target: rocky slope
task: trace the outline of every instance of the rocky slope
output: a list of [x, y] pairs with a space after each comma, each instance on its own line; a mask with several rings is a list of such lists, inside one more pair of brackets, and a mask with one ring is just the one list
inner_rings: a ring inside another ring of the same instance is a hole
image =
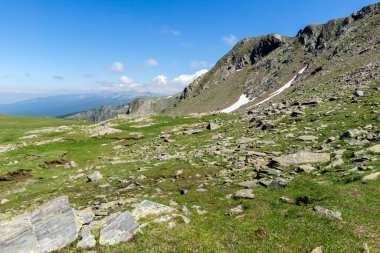
[[120, 105], [112, 106], [104, 106], [98, 109], [95, 109], [73, 114], [63, 117], [70, 120], [91, 121], [102, 121], [116, 117], [135, 116], [147, 116], [153, 114], [157, 114], [163, 112], [167, 108], [172, 106], [178, 98], [175, 96], [171, 96], [167, 97], [158, 97], [138, 98], [133, 100], [129, 103]]
[[[184, 90], [178, 102], [171, 112], [175, 114], [185, 114], [189, 113], [219, 111], [233, 104], [244, 92], [252, 101], [249, 105], [254, 105], [267, 98], [274, 92], [291, 80], [302, 68], [307, 67], [303, 73], [297, 77], [288, 89], [272, 100], [285, 100], [296, 97], [300, 99], [316, 95], [316, 86], [322, 87], [339, 77], [356, 69], [361, 68], [370, 63], [380, 61], [380, 3], [368, 6], [346, 18], [334, 19], [322, 25], [310, 25], [299, 31], [295, 37], [287, 37], [276, 34], [271, 34], [259, 37], [246, 38], [237, 43], [235, 47], [217, 62], [215, 66], [207, 73], [196, 80]], [[327, 96], [337, 92], [337, 89], [329, 89], [320, 90], [320, 96]]]

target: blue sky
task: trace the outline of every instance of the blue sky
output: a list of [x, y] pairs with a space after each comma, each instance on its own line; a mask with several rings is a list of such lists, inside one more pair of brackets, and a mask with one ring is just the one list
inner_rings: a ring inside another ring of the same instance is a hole
[[0, 0], [0, 93], [8, 94], [7, 101], [20, 99], [20, 94], [31, 96], [96, 90], [111, 91], [137, 90], [170, 93], [180, 90], [189, 82], [209, 68], [241, 38], [272, 33], [293, 36], [306, 25], [312, 23], [324, 23], [330, 19], [346, 16], [366, 5], [378, 2], [366, 0], [293, 0], [289, 1], [219, 0], [138, 0], [134, 1], [62, 0]]

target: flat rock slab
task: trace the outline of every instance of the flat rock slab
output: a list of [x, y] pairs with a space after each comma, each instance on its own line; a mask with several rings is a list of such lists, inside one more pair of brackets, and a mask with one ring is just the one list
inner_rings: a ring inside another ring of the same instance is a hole
[[129, 211], [125, 211], [115, 218], [108, 221], [103, 229], [101, 229], [100, 234], [99, 243], [102, 245], [114, 245], [119, 243], [128, 241], [133, 238], [133, 237], [138, 231], [140, 226]]
[[0, 253], [18, 252], [23, 253], [28, 253], [33, 252], [37, 253], [40, 252], [38, 245], [37, 238], [33, 230], [33, 228], [30, 222], [30, 213], [25, 215], [21, 215], [11, 220], [4, 221], [0, 223]]
[[305, 142], [309, 141], [310, 142], [318, 140], [318, 137], [309, 135], [303, 135], [305, 136], [301, 136], [297, 137], [297, 140], [302, 141], [307, 141]]
[[87, 225], [83, 227], [81, 233], [81, 240], [78, 242], [77, 247], [82, 248], [91, 248], [96, 246], [96, 241], [94, 236], [91, 232], [91, 230], [89, 226]]
[[375, 145], [369, 148], [368, 147], [368, 151], [372, 152], [376, 154], [380, 154], [380, 144], [376, 145]]
[[338, 211], [333, 211], [319, 206], [315, 206], [314, 208], [313, 206], [313, 211], [314, 211], [318, 214], [322, 216], [328, 217], [331, 218], [340, 220], [342, 219], [341, 214], [342, 216], [342, 213]]
[[305, 152], [301, 152], [293, 154], [286, 155], [279, 157], [272, 158], [271, 164], [277, 164], [281, 166], [299, 165], [301, 164], [322, 163], [326, 163], [330, 161], [330, 154], [326, 153], [319, 153], [309, 152], [303, 151]]
[[59, 197], [59, 198], [52, 200], [41, 206], [37, 210], [30, 214], [21, 215], [11, 220], [5, 221], [0, 224], [0, 253], [18, 252], [20, 253], [25, 252], [29, 253], [31, 252], [38, 253], [49, 252], [61, 249], [77, 239], [80, 226], [79, 220], [74, 209], [70, 207], [67, 197]]
[[137, 220], [138, 220], [147, 216], [153, 215], [157, 215], [166, 214], [177, 212], [178, 211], [174, 208], [150, 201], [144, 200], [132, 211], [133, 217]]
[[254, 191], [251, 189], [242, 189], [244, 190], [240, 190], [235, 193], [235, 196], [238, 198], [243, 198], [254, 199], [255, 197], [255, 196], [252, 192]]
[[368, 180], [377, 180], [375, 179], [380, 178], [380, 171], [373, 173], [368, 175], [362, 178], [364, 179], [361, 179], [365, 181]]

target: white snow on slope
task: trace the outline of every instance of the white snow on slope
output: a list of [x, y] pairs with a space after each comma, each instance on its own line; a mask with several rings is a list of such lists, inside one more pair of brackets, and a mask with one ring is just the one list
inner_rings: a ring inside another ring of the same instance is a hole
[[239, 108], [243, 105], [249, 103], [249, 102], [254, 100], [255, 98], [251, 100], [250, 100], [246, 94], [242, 94], [239, 98], [239, 100], [229, 107], [222, 110], [221, 112], [225, 113], [229, 113]]
[[275, 96], [279, 95], [281, 93], [288, 88], [289, 88], [298, 75], [302, 74], [305, 70], [307, 67], [307, 66], [305, 67], [299, 71], [297, 75], [295, 76], [287, 83], [279, 89], [271, 94], [269, 97], [263, 100], [256, 104], [254, 106], [259, 105], [269, 100]]

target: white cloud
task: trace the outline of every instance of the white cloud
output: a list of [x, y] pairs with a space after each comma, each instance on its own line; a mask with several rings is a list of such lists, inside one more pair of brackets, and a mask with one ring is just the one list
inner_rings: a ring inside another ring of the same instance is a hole
[[182, 34], [178, 31], [173, 29], [169, 29], [171, 28], [164, 26], [166, 27], [162, 27], [161, 32], [164, 33], [176, 36], [180, 36]]
[[100, 90], [104, 91], [121, 92], [129, 91], [142, 92], [148, 92], [165, 95], [170, 95], [182, 91], [183, 89], [197, 78], [208, 71], [207, 69], [203, 69], [192, 74], [186, 74], [180, 75], [169, 80], [165, 75], [159, 75], [155, 77], [150, 81], [146, 83], [142, 84], [135, 81], [131, 78], [124, 75], [119, 78], [119, 83], [99, 82], [100, 86], [101, 84]]
[[123, 71], [124, 67], [123, 63], [119, 62], [114, 62], [110, 67], [111, 71], [119, 73]]
[[222, 37], [222, 39], [221, 39], [225, 44], [230, 45], [235, 45], [237, 42], [237, 38], [236, 36], [231, 34], [232, 35]]
[[140, 87], [141, 85], [137, 83], [132, 79], [127, 76], [121, 76], [120, 79], [121, 84], [119, 84], [119, 87], [133, 88]]
[[208, 66], [208, 62], [206, 61], [193, 61], [190, 63], [190, 67], [193, 68], [203, 68]]
[[160, 75], [156, 76], [156, 77], [152, 79], [152, 82], [159, 84], [167, 84], [167, 77], [163, 75]]
[[208, 70], [207, 69], [203, 69], [198, 71], [193, 74], [188, 75], [184, 74], [179, 76], [175, 78], [171, 81], [172, 83], [182, 87], [183, 88], [187, 85], [194, 81], [196, 79], [200, 76], [208, 72]]
[[146, 59], [145, 64], [148, 66], [157, 66], [158, 65], [158, 61], [155, 59], [151, 58], [147, 60]]

